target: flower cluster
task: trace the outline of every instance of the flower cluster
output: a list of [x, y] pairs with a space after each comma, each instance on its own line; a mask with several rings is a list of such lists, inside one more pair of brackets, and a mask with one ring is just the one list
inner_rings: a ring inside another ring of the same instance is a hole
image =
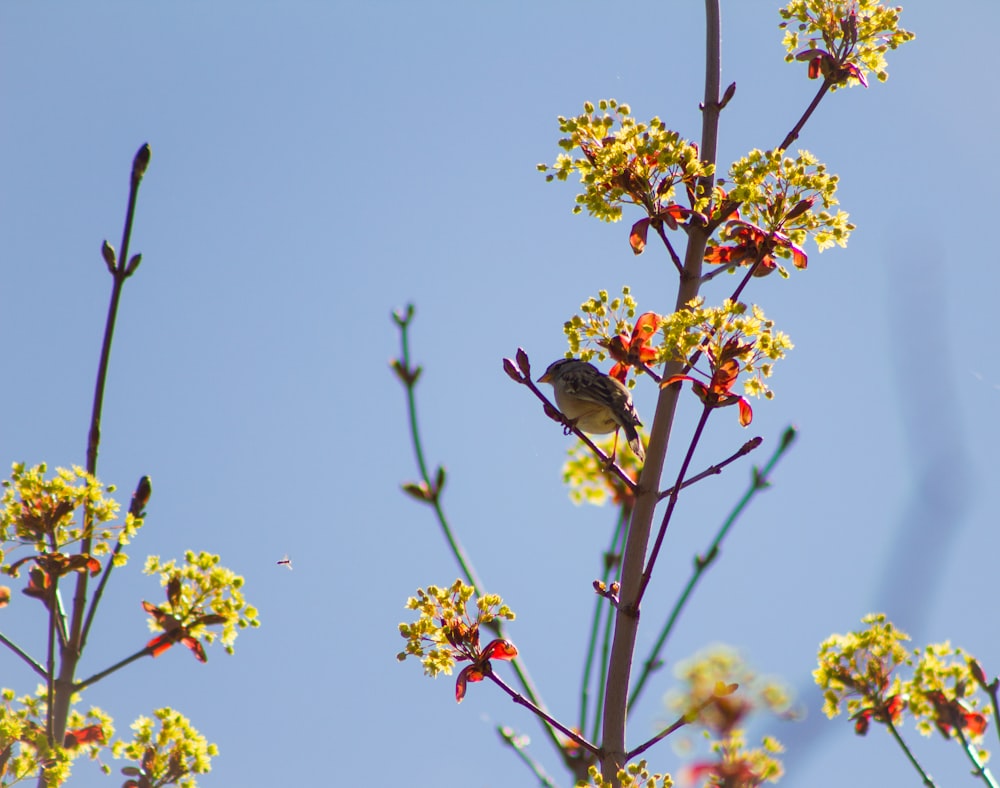
[[748, 749], [742, 731], [734, 730], [721, 739], [712, 743], [713, 758], [692, 764], [682, 771], [683, 782], [688, 785], [721, 786], [736, 788], [755, 788], [766, 782], [778, 782], [783, 775], [783, 765], [775, 756], [783, 752], [782, 744], [772, 737], [764, 736], [760, 748]]
[[887, 80], [885, 53], [914, 38], [914, 34], [899, 27], [900, 7], [885, 7], [876, 0], [793, 0], [779, 12], [784, 21], [779, 25], [785, 31], [783, 41], [787, 62], [809, 61], [809, 77], [815, 78], [821, 75], [830, 82], [833, 89], [843, 85], [861, 84], [867, 86], [866, 73], [874, 73], [879, 81]]
[[[180, 566], [175, 559], [163, 564], [158, 556], [148, 556], [144, 570], [147, 575], [159, 574], [161, 584], [167, 589], [167, 603], [158, 607], [144, 601], [143, 608], [152, 616], [149, 621], [150, 631], [162, 632], [146, 644], [155, 657], [180, 641], [191, 650], [199, 661], [205, 661], [205, 654], [201, 639], [210, 644], [218, 637], [227, 653], [232, 653], [238, 629], [260, 626], [256, 608], [246, 603], [242, 590], [244, 578], [219, 565], [220, 556], [203, 552], [196, 555], [193, 551], [187, 551]], [[206, 627], [222, 624], [221, 635]]]
[[684, 361], [695, 364], [695, 354], [704, 354], [708, 361], [709, 373], [702, 373], [693, 366], [691, 372], [698, 372], [706, 378], [704, 382], [689, 375], [675, 375], [663, 381], [662, 387], [684, 380], [691, 381], [695, 392], [707, 407], [719, 407], [738, 404], [741, 424], [748, 425], [753, 418], [749, 402], [731, 390], [740, 376], [744, 376], [744, 390], [747, 395], [772, 398], [773, 394], [764, 380], [772, 374], [774, 361], [782, 358], [793, 345], [785, 334], [774, 329], [773, 321], [768, 320], [759, 307], [726, 300], [720, 307], [704, 307], [702, 297], [691, 300], [687, 307], [663, 319], [664, 342], [657, 361]]
[[808, 258], [801, 246], [808, 236], [812, 238], [820, 252], [836, 244], [844, 247], [854, 226], [848, 220], [848, 214], [840, 210], [829, 212], [837, 205], [836, 192], [839, 177], [827, 172], [826, 167], [805, 150], [793, 159], [781, 152], [754, 150], [731, 166], [729, 176], [732, 187], [729, 197], [740, 205], [739, 212], [723, 226], [720, 241], [711, 240], [704, 256], [709, 264], [757, 266], [755, 273], [763, 276], [776, 270], [784, 277], [788, 274], [775, 258], [791, 259], [796, 268], [805, 269]]
[[[104, 555], [111, 551], [111, 543], [116, 530], [106, 525], [117, 517], [120, 505], [106, 494], [115, 491], [114, 486], [105, 486], [82, 468], [75, 466], [71, 469], [57, 468], [54, 476], [46, 479], [47, 467], [44, 463], [28, 468], [22, 463], [13, 463], [11, 479], [2, 481], [4, 492], [0, 502], [0, 543], [32, 546], [39, 551], [54, 553], [87, 537], [93, 538], [92, 555]], [[132, 534], [141, 524], [141, 520], [129, 514], [126, 518], [125, 530]], [[83, 508], [83, 522], [76, 520], [77, 510]], [[4, 570], [11, 571], [11, 565], [4, 562]], [[7, 557], [0, 550], [0, 561]]]
[[211, 758], [218, 755], [218, 748], [193, 727], [185, 716], [168, 707], [154, 711], [155, 720], [144, 716], [137, 719], [131, 727], [135, 735], [131, 741], [117, 740], [112, 746], [112, 752], [115, 758], [127, 758], [140, 764], [121, 768], [122, 773], [129, 777], [122, 788], [150, 788], [154, 786], [169, 785], [191, 788], [197, 784], [194, 775], [209, 773], [211, 769]]
[[704, 727], [711, 740], [711, 755], [686, 767], [682, 774], [685, 784], [737, 786], [751, 788], [767, 781], [776, 782], [783, 773], [782, 764], [775, 756], [783, 750], [779, 742], [770, 737], [765, 737], [760, 748], [750, 749], [746, 747], [742, 729], [751, 714], [764, 711], [787, 717], [791, 716], [789, 694], [782, 684], [758, 676], [732, 648], [720, 645], [712, 647], [677, 665], [676, 673], [684, 688], [667, 695], [668, 708], [689, 723]]
[[35, 695], [26, 695], [16, 699], [12, 689], [0, 689], [0, 785], [11, 785], [44, 769], [47, 785], [61, 785], [69, 779], [72, 760], [82, 755], [96, 760], [115, 730], [111, 717], [95, 706], [85, 713], [72, 709], [67, 719], [67, 729], [61, 746], [51, 746], [45, 732], [45, 721], [47, 716], [46, 687], [40, 686]]
[[[675, 227], [696, 211], [704, 210], [708, 202], [707, 195], [697, 195], [696, 182], [711, 174], [713, 169], [700, 160], [697, 146], [683, 139], [656, 117], [645, 123], [639, 123], [631, 115], [630, 107], [610, 99], [585, 104], [583, 114], [569, 118], [559, 116], [560, 131], [567, 135], [558, 144], [566, 151], [580, 150], [582, 156], [560, 154], [553, 165], [538, 164], [539, 171], [546, 172], [546, 180], [567, 180], [571, 173], [578, 173], [584, 190], [576, 197], [575, 214], [585, 209], [592, 215], [609, 222], [619, 221], [625, 204], [639, 205], [651, 219]], [[688, 208], [678, 205], [674, 199], [677, 185], [683, 185], [688, 193]]]
[[[622, 788], [672, 788], [674, 782], [669, 774], [650, 774], [645, 759], [629, 764], [617, 772], [617, 784]], [[612, 783], [603, 779], [599, 769], [596, 765], [591, 765], [588, 770], [589, 782], [577, 782], [577, 788], [611, 788]]]
[[902, 678], [893, 674], [897, 667], [911, 663], [905, 644], [909, 637], [895, 628], [883, 614], [871, 614], [862, 619], [867, 629], [842, 635], [836, 634], [821, 643], [818, 657], [819, 666], [813, 673], [814, 679], [824, 693], [823, 711], [830, 718], [838, 715], [843, 704], [850, 718], [862, 721], [856, 727], [859, 733], [867, 731], [868, 720], [897, 722], [902, 708]]
[[915, 718], [918, 730], [928, 736], [936, 729], [946, 738], [950, 738], [960, 731], [976, 742], [985, 734], [987, 722], [979, 698], [974, 696], [979, 684], [972, 671], [970, 658], [964, 651], [945, 642], [929, 645], [915, 653], [916, 659], [912, 679], [904, 685], [908, 710]]
[[716, 645], [678, 663], [675, 672], [684, 689], [668, 693], [666, 703], [673, 712], [707, 729], [717, 736], [723, 739], [741, 727], [752, 713], [763, 711], [789, 717], [791, 702], [787, 689], [776, 681], [759, 677], [745, 662], [737, 651], [728, 646]]
[[[588, 503], [599, 506], [607, 502], [609, 497], [614, 505], [623, 507], [627, 511], [631, 511], [635, 494], [618, 475], [608, 473], [606, 464], [600, 461], [588, 447], [580, 441], [568, 452], [570, 457], [563, 466], [563, 481], [569, 488], [570, 499], [576, 504]], [[624, 453], [617, 458], [617, 466], [634, 481], [638, 479], [641, 463], [633, 453]], [[602, 440], [595, 441], [595, 445], [608, 456], [612, 455], [616, 438], [612, 436]], [[640, 435], [644, 434], [640, 428]]]
[[457, 580], [448, 589], [430, 585], [426, 590], [418, 589], [417, 596], [408, 599], [406, 609], [419, 611], [419, 618], [411, 624], [403, 623], [399, 625], [400, 634], [407, 640], [405, 650], [396, 656], [401, 662], [409, 656], [419, 657], [423, 665], [425, 674], [433, 677], [441, 673], [450, 675], [456, 662], [463, 661], [471, 662], [460, 673], [456, 683], [456, 700], [460, 702], [465, 695], [467, 683], [481, 681], [492, 673], [491, 659], [512, 660], [518, 655], [513, 643], [503, 639], [493, 639], [484, 648], [479, 645], [480, 628], [491, 624], [497, 619], [513, 620], [515, 616], [498, 595], [489, 594], [478, 597], [475, 602], [475, 619], [469, 615], [468, 604], [475, 594], [474, 588]]
[[[978, 742], [986, 731], [988, 707], [975, 695], [978, 689], [991, 689], [977, 664], [961, 650], [946, 643], [932, 644], [911, 654], [904, 644], [910, 638], [893, 626], [883, 614], [871, 614], [862, 619], [865, 629], [843, 635], [833, 635], [820, 645], [819, 665], [813, 676], [824, 692], [824, 712], [831, 718], [838, 715], [844, 705], [859, 735], [867, 734], [872, 721], [893, 727], [902, 722], [904, 711], [912, 716], [920, 733], [928, 736], [936, 729], [945, 737]], [[899, 675], [899, 668], [913, 668], [909, 680]], [[978, 756], [985, 760], [987, 753], [981, 751]]]
[[616, 337], [631, 337], [634, 327], [631, 321], [635, 318], [637, 305], [629, 287], [624, 285], [621, 297], [610, 298], [607, 290], [600, 290], [596, 297], [592, 297], [581, 303], [580, 314], [575, 315], [564, 323], [563, 331], [568, 340], [570, 355], [580, 357], [583, 361], [603, 360], [612, 354], [612, 343]]

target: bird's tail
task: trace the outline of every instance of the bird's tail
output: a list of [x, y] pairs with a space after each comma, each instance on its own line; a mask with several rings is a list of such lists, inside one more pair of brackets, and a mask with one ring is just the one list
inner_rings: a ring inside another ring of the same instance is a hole
[[644, 461], [645, 457], [645, 452], [642, 441], [634, 425], [626, 425], [624, 427], [628, 443], [633, 452], [640, 461]]

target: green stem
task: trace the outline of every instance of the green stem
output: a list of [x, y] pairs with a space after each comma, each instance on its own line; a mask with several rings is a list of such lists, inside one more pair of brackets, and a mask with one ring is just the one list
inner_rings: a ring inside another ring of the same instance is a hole
[[[606, 615], [606, 620], [611, 609], [602, 596], [596, 594], [591, 629], [587, 647], [581, 686], [579, 730], [584, 731], [587, 727], [587, 715], [590, 703], [589, 689], [594, 669], [602, 610]], [[625, 508], [620, 507], [611, 543], [606, 551], [602, 581], [607, 586], [611, 582], [612, 570], [619, 561], [621, 547], [625, 525], [627, 521], [627, 513]], [[595, 727], [600, 717], [599, 708], [595, 717]], [[596, 741], [597, 735], [596, 729], [592, 738]], [[607, 634], [603, 643], [607, 646]], [[598, 694], [598, 705], [602, 695]], [[603, 669], [599, 676], [603, 677]]]
[[924, 785], [928, 788], [935, 788], [935, 784], [930, 776], [926, 773], [902, 738], [892, 721], [889, 718], [886, 723], [890, 733], [902, 749], [907, 758], [919, 774]]
[[660, 666], [660, 654], [691, 594], [704, 573], [719, 555], [721, 543], [733, 525], [758, 492], [767, 487], [772, 470], [790, 446], [796, 435], [795, 427], [788, 427], [784, 432], [778, 446], [762, 470], [754, 470], [750, 486], [726, 519], [705, 552], [696, 557], [692, 574], [669, 616], [646, 660], [643, 664], [643, 668], [629, 698], [629, 707], [636, 703], [652, 673]]
[[104, 670], [76, 683], [72, 688], [74, 692], [78, 692], [83, 689], [97, 682], [114, 672], [141, 658], [153, 654], [153, 649], [147, 646], [115, 664]]
[[503, 742], [512, 749], [519, 758], [533, 774], [543, 788], [556, 788], [556, 785], [546, 773], [543, 768], [527, 751], [513, 730], [505, 726], [497, 726], [497, 732]]
[[42, 678], [46, 678], [46, 669], [12, 641], [2, 634], [0, 634], [0, 643], [2, 643], [21, 658], [24, 662]]
[[956, 734], [960, 741], [964, 751], [972, 764], [975, 772], [990, 788], [1000, 788], [992, 774], [980, 757], [974, 746], [968, 739], [960, 727], [955, 727]]

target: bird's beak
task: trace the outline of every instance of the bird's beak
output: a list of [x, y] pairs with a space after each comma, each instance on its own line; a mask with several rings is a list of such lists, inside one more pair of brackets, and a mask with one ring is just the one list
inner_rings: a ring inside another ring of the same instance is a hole
[[551, 377], [550, 373], [546, 372], [539, 378], [538, 378], [537, 382], [547, 383], [551, 383]]

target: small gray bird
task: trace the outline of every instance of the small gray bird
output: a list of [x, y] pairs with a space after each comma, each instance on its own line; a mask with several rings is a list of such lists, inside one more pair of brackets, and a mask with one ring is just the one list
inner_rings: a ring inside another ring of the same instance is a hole
[[592, 364], [576, 359], [563, 358], [552, 363], [538, 381], [553, 385], [556, 403], [560, 411], [582, 431], [595, 434], [608, 434], [623, 428], [631, 449], [640, 460], [644, 460], [644, 447], [635, 427], [642, 426], [633, 404], [629, 389], [616, 379], [601, 372]]

